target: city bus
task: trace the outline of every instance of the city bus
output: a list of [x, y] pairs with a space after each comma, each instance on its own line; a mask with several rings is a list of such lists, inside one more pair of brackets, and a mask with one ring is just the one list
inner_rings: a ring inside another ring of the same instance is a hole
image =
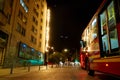
[[103, 0], [103, 1], [100, 6], [95, 13], [84, 30], [81, 36], [80, 45], [81, 43], [80, 52], [80, 58], [81, 68], [86, 69], [89, 75], [94, 75], [95, 71], [103, 72], [104, 73], [108, 73], [108, 74], [120, 76], [120, 0]]

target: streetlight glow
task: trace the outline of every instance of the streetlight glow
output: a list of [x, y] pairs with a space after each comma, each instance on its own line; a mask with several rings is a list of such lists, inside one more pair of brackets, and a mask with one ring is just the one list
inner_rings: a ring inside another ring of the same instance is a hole
[[65, 52], [69, 51], [67, 50], [69, 49], [64, 49]]

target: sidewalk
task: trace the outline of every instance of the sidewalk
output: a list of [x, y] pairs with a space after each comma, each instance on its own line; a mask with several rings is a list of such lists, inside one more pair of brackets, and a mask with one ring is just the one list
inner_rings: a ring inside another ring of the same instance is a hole
[[12, 74], [10, 74], [11, 70], [10, 68], [0, 68], [0, 77], [5, 76], [14, 75], [18, 75], [19, 74], [20, 75], [25, 74], [30, 72], [35, 71], [45, 70], [51, 68], [51, 65], [46, 66], [48, 67], [44, 66], [30, 66], [30, 68], [28, 67], [19, 67], [13, 68], [13, 70]]
[[[29, 66], [23, 67], [14, 67], [11, 75], [11, 68], [0, 68], [0, 77], [9, 76], [14, 76], [27, 74], [27, 73], [35, 71], [39, 71], [46, 70], [52, 68], [60, 68], [60, 66], [59, 66], [55, 64], [53, 65], [49, 65], [45, 66], [47, 65], [36, 66], [32, 66], [28, 67]], [[64, 65], [64, 67], [65, 67], [65, 66]]]

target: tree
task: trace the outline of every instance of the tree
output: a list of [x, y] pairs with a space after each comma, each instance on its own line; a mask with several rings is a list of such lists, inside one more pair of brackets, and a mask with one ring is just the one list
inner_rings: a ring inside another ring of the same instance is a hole
[[60, 60], [61, 61], [64, 62], [65, 58], [65, 57], [62, 53], [58, 52], [54, 52], [53, 54], [49, 55], [49, 62], [53, 63], [58, 64]]

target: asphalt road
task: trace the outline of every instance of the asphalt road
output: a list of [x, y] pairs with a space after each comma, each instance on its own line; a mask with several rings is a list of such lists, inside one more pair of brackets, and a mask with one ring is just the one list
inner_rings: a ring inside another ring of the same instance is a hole
[[38, 71], [34, 71], [27, 73], [20, 74], [14, 75], [12, 75], [0, 77], [0, 80], [120, 80], [120, 78], [115, 77], [101, 73], [97, 72], [95, 72], [95, 76], [91, 76], [87, 75], [87, 72], [86, 71], [81, 69], [82, 68], [76, 67], [66, 67], [62, 68], [51, 68]]

